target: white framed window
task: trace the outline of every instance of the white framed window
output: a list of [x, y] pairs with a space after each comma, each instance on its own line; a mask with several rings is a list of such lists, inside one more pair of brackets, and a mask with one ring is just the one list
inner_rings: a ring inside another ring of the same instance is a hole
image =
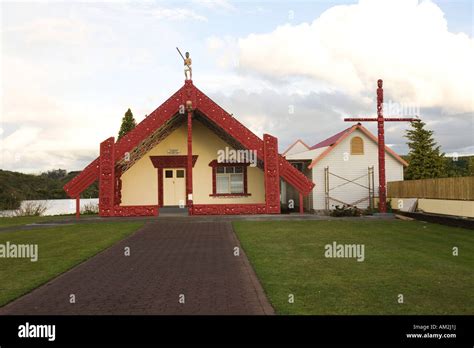
[[243, 167], [239, 166], [217, 166], [216, 171], [216, 194], [233, 194], [244, 193], [244, 178]]

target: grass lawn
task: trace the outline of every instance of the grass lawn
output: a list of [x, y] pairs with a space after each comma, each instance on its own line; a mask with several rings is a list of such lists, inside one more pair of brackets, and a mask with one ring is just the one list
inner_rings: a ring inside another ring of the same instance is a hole
[[[415, 221], [376, 221], [333, 220], [329, 221], [268, 221], [262, 222], [238, 221], [232, 224], [276, 312], [284, 314], [474, 314], [474, 231]], [[343, 244], [365, 244], [365, 260], [361, 262], [347, 258], [325, 258], [325, 245], [335, 242]], [[454, 246], [459, 247], [459, 256], [452, 256]], [[398, 303], [398, 294], [403, 294], [404, 304]], [[294, 294], [294, 303], [289, 303], [289, 294]]]
[[5, 227], [20, 226], [34, 223], [50, 221], [55, 221], [69, 219], [74, 218], [74, 215], [58, 215], [56, 216], [31, 216], [9, 217], [0, 217], [0, 227]]
[[38, 244], [38, 262], [32, 262], [28, 259], [12, 258], [0, 258], [0, 306], [1, 306], [24, 294], [91, 257], [134, 232], [142, 226], [143, 222], [104, 222], [72, 225], [23, 231], [0, 232], [0, 244], [4, 244], [8, 241], [17, 244]]

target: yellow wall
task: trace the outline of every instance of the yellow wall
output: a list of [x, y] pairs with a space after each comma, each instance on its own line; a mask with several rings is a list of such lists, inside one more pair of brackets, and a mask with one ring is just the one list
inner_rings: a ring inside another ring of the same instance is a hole
[[[422, 210], [427, 213], [441, 214], [465, 217], [474, 217], [474, 201], [460, 200], [451, 200], [429, 199], [418, 199], [418, 204], [417, 209]], [[391, 198], [392, 206], [395, 209], [398, 205], [399, 200], [403, 200], [403, 198]]]
[[[212, 168], [208, 165], [212, 160], [217, 159], [217, 151], [226, 147], [232, 148], [222, 140], [212, 131], [199, 121], [193, 120], [193, 155], [199, 155], [193, 170], [193, 204], [226, 204], [265, 203], [264, 172], [257, 167], [248, 167], [247, 181], [248, 185], [248, 192], [252, 196], [242, 197], [209, 197], [212, 192]], [[157, 170], [152, 163], [149, 156], [160, 155], [168, 155], [168, 149], [179, 149], [179, 155], [187, 155], [187, 125], [183, 124], [139, 160], [127, 171], [122, 176], [122, 205], [158, 205], [158, 183]]]

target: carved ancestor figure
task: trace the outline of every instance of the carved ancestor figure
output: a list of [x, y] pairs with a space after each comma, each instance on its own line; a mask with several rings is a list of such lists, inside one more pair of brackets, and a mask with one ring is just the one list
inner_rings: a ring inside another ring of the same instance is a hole
[[[185, 54], [186, 58], [184, 60], [184, 67], [185, 79], [193, 80], [192, 79], [192, 66], [191, 68], [192, 62], [189, 52], [186, 52]], [[188, 71], [189, 73], [189, 79], [188, 76]]]
[[[187, 52], [185, 53], [186, 59], [181, 53], [181, 52], [177, 46], [176, 48], [182, 58], [184, 62], [184, 69], [185, 79], [188, 80], [192, 80], [192, 66], [191, 68], [192, 62], [189, 52]], [[188, 76], [189, 74], [189, 78]]]

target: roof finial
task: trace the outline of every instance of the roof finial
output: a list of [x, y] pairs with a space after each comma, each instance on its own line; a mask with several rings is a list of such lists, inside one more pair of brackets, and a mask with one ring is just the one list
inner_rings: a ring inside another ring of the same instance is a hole
[[[192, 62], [189, 52], [186, 52], [185, 54], [186, 58], [184, 57], [178, 47], [175, 47], [182, 58], [184, 62], [184, 68], [185, 80], [192, 80], [192, 66], [191, 68]], [[188, 76], [189, 74], [189, 78]]]

